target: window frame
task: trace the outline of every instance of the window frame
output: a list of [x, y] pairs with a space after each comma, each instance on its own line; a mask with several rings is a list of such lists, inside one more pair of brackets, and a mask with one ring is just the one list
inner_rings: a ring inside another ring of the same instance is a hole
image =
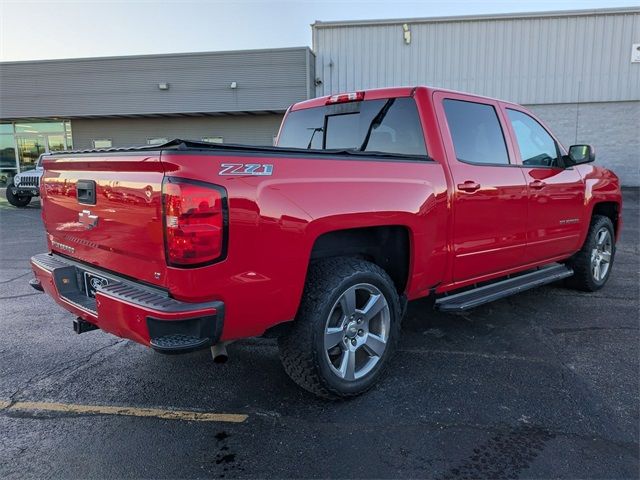
[[[525, 168], [534, 168], [563, 170], [572, 169], [573, 165], [565, 165], [565, 157], [567, 154], [566, 150], [562, 144], [553, 133], [536, 115], [517, 104], [512, 104], [504, 102], [500, 102], [500, 106], [505, 122], [513, 149], [518, 161], [520, 167]], [[553, 166], [537, 165], [525, 165], [521, 156], [516, 133], [511, 123], [507, 110], [512, 110], [526, 115], [539, 124], [542, 129], [551, 137], [555, 144], [558, 157], [562, 165]]]
[[[372, 151], [362, 151], [353, 150], [354, 154], [365, 156], [369, 154], [378, 158], [384, 158], [388, 160], [404, 162], [433, 162], [434, 160], [429, 154], [429, 141], [428, 132], [423, 117], [424, 113], [421, 104], [422, 99], [412, 93], [409, 95], [387, 95], [379, 97], [367, 98], [354, 103], [360, 103], [372, 101], [381, 101], [383, 105], [390, 100], [408, 100], [412, 102], [415, 109], [416, 118], [418, 123], [416, 131], [420, 133], [424, 152], [423, 154], [409, 154], [394, 152]], [[321, 148], [283, 147], [284, 148], [297, 148], [306, 150], [311, 153], [316, 152], [339, 150], [351, 150], [343, 147], [337, 148], [327, 148], [327, 137], [326, 133], [328, 129], [329, 117], [335, 117], [347, 115], [360, 114], [360, 111], [345, 111], [322, 116], [322, 133]], [[286, 112], [277, 135], [274, 136], [274, 142], [277, 141], [277, 146], [281, 146], [282, 137], [288, 120], [290, 115], [305, 110], [315, 110], [335, 106], [331, 104], [324, 105], [315, 105], [296, 108], [289, 108]]]
[[[219, 135], [215, 136], [211, 136], [201, 137], [201, 141], [204, 142], [214, 144], [223, 144], [224, 142], [224, 137]], [[213, 139], [218, 139], [221, 141], [210, 141]]]
[[[507, 127], [502, 109], [498, 102], [483, 98], [452, 94], [440, 92], [435, 93], [444, 93], [439, 99], [440, 112], [448, 135], [448, 140], [453, 152], [453, 160], [461, 164], [477, 166], [498, 167], [518, 167], [522, 166], [516, 161], [519, 157], [516, 157], [513, 147], [512, 139], [505, 127]], [[456, 154], [454, 141], [451, 132], [448, 119], [446, 114], [445, 105], [445, 100], [450, 100], [487, 106], [492, 107], [496, 116], [503, 137], [508, 163], [486, 163], [466, 161], [458, 159]]]
[[[162, 145], [168, 142], [169, 140], [168, 138], [164, 137], [148, 137], [146, 140], [146, 145], [149, 146], [155, 146]], [[154, 140], [164, 140], [160, 142], [151, 142]]]
[[[111, 138], [95, 138], [97, 139], [92, 139], [92, 148], [94, 149], [98, 149], [113, 148], [113, 142]], [[101, 141], [107, 141], [111, 144], [110, 145], [109, 147], [98, 147], [96, 146], [96, 142], [100, 142]]]
[[329, 123], [329, 119], [335, 117], [350, 115], [360, 115], [360, 111], [356, 112], [346, 112], [336, 113], [328, 115], [324, 115], [323, 124], [322, 146], [322, 150], [341, 149], [347, 149], [344, 147], [335, 147], [328, 149], [326, 145], [327, 141], [327, 135]]

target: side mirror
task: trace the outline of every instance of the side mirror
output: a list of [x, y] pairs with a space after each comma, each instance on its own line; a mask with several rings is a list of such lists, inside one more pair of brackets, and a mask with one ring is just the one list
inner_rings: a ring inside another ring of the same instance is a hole
[[595, 161], [595, 152], [594, 148], [590, 145], [572, 145], [569, 149], [568, 158], [570, 164], [575, 165], [581, 164], [590, 163]]

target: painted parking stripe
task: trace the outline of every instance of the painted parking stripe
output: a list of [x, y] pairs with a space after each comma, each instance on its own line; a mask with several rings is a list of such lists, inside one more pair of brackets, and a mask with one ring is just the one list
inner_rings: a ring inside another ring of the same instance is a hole
[[12, 404], [10, 402], [0, 401], [0, 409], [5, 409], [8, 411], [43, 411], [90, 415], [109, 415], [143, 417], [151, 417], [164, 419], [205, 422], [217, 422], [240, 423], [244, 422], [248, 417], [248, 415], [242, 414], [234, 414], [163, 409], [98, 405], [90, 405], [72, 404], [52, 402], [16, 402]]

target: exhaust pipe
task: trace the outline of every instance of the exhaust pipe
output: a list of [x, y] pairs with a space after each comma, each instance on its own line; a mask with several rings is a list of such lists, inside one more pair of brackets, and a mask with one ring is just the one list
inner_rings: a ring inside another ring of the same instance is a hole
[[214, 363], [222, 364], [227, 362], [228, 358], [227, 348], [226, 347], [230, 342], [221, 342], [211, 346], [211, 352]]

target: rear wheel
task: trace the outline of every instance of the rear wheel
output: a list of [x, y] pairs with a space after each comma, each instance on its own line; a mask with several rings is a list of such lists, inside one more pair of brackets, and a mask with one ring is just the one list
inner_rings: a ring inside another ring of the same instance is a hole
[[279, 338], [280, 355], [286, 372], [298, 385], [315, 394], [327, 398], [337, 398], [355, 396], [369, 389], [379, 380], [395, 348], [399, 334], [400, 322], [400, 303], [394, 284], [384, 270], [372, 263], [352, 258], [339, 258], [319, 262], [311, 266], [301, 306], [293, 327], [286, 335]]
[[14, 206], [19, 207], [24, 207], [28, 205], [31, 201], [32, 197], [29, 195], [14, 195], [12, 190], [14, 186], [13, 181], [6, 187], [6, 197], [9, 203]]
[[567, 280], [568, 286], [584, 291], [595, 291], [601, 289], [606, 283], [610, 275], [615, 255], [615, 241], [613, 225], [608, 216], [594, 215], [590, 225], [586, 240], [581, 250], [572, 257], [567, 263], [574, 271], [574, 275]]

